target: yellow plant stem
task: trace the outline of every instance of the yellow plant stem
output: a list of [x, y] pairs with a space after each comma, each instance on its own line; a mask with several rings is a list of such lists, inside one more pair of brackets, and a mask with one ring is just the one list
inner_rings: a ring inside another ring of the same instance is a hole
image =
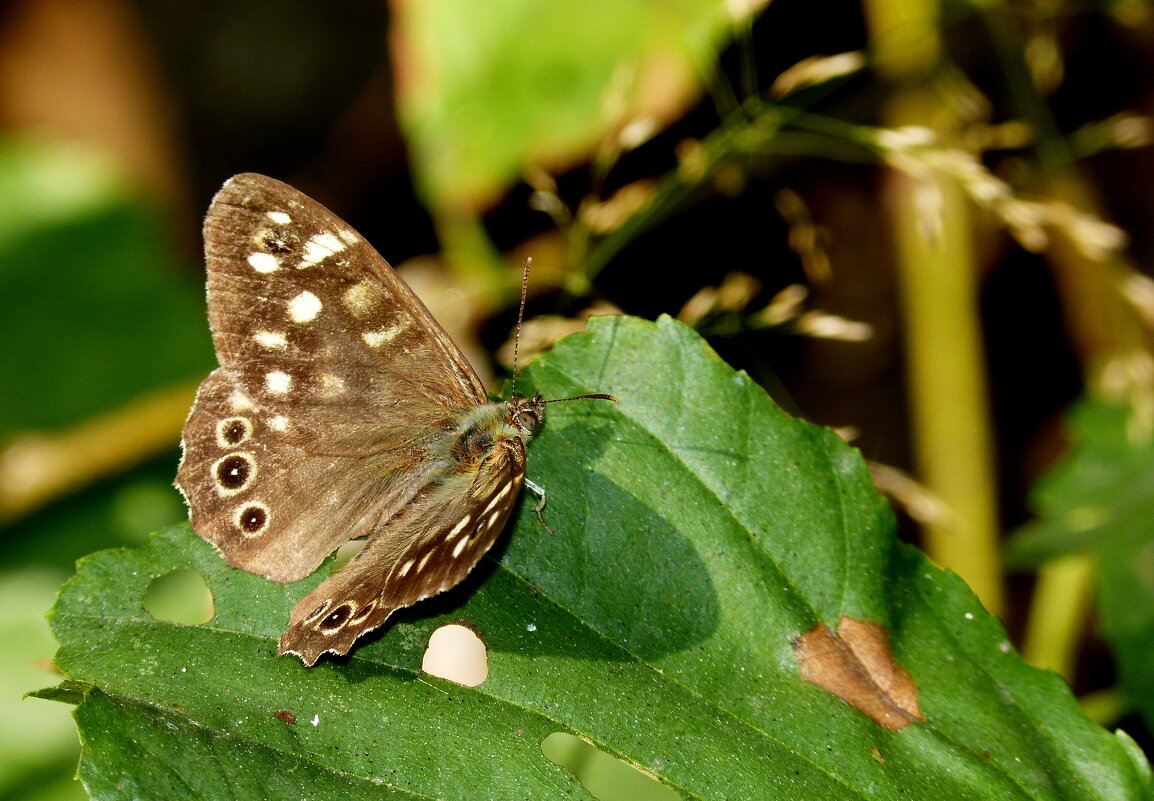
[[1122, 718], [1132, 708], [1121, 688], [1115, 687], [1105, 689], [1086, 694], [1078, 699], [1079, 706], [1089, 719], [1103, 727], [1110, 727]]
[[[894, 171], [884, 186], [900, 274], [913, 438], [919, 478], [950, 510], [946, 520], [925, 525], [925, 547], [932, 560], [961, 574], [991, 613], [1001, 614], [1003, 601], [989, 416], [977, 297], [978, 274], [972, 247], [974, 236], [970, 204], [953, 178], [928, 166], [915, 177]], [[940, 59], [940, 7], [937, 3], [906, 0], [868, 0], [865, 6], [878, 72], [893, 81], [894, 88], [882, 116], [886, 127], [918, 126], [934, 131], [940, 144], [948, 145], [960, 125], [955, 109], [931, 81]]]
[[102, 478], [119, 472], [176, 444], [195, 394], [195, 385], [180, 385], [151, 393], [65, 430], [47, 433], [30, 433], [17, 438], [0, 452], [0, 522], [5, 522], [32, 511], [54, 498]]
[[1025, 638], [1021, 649], [1024, 659], [1033, 666], [1053, 670], [1069, 681], [1073, 675], [1079, 639], [1090, 610], [1093, 566], [1089, 557], [1074, 555], [1052, 560], [1043, 565], [1039, 571], [1028, 619]]
[[[1000, 614], [1003, 603], [993, 465], [990, 443], [989, 417], [977, 297], [977, 271], [971, 246], [973, 235], [968, 202], [952, 179], [937, 173], [917, 180], [896, 173], [887, 184], [900, 273], [909, 391], [918, 474], [924, 484], [949, 509], [944, 521], [928, 523], [924, 529], [926, 551], [934, 561], [961, 574], [991, 613]], [[929, 192], [940, 198], [940, 208], [930, 212], [921, 201]]]

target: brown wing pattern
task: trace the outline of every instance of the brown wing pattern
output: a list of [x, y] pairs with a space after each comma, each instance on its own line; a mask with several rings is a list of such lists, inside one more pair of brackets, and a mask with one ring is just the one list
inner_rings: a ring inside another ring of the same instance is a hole
[[325, 652], [346, 653], [359, 635], [382, 624], [393, 611], [458, 584], [496, 540], [520, 491], [524, 475], [524, 443], [543, 415], [543, 401], [516, 399], [518, 406], [488, 404], [483, 386], [453, 342], [420, 301], [367, 242], [325, 208], [290, 187], [263, 176], [248, 174], [230, 179], [216, 196], [205, 220], [209, 318], [221, 367], [203, 381], [186, 426], [177, 484], [188, 500], [193, 529], [218, 547], [231, 565], [284, 582], [302, 579], [342, 542], [361, 535], [370, 538], [360, 556], [297, 604], [279, 648], [311, 665]]
[[183, 458], [176, 482], [188, 501], [193, 529], [219, 547], [232, 565], [281, 581], [296, 581], [314, 570], [335, 547], [395, 515], [430, 478], [429, 451], [440, 452], [455, 410], [486, 401], [482, 385], [450, 339], [420, 301], [366, 242], [324, 207], [284, 184], [256, 174], [234, 176], [216, 195], [205, 221], [209, 317], [221, 367], [203, 382], [185, 428]]
[[296, 581], [310, 574], [339, 544], [367, 533], [373, 524], [396, 513], [429, 479], [429, 468], [397, 472], [392, 454], [380, 453], [357, 457], [313, 456], [287, 437], [281, 416], [255, 404], [232, 379], [228, 370], [219, 368], [202, 383], [183, 436], [184, 453], [175, 483], [190, 504], [190, 521], [195, 531], [218, 547], [233, 566], [282, 582]]
[[205, 220], [209, 316], [218, 357], [247, 395], [269, 410], [277, 410], [297, 422], [289, 436], [310, 451], [342, 454], [361, 453], [379, 449], [379, 438], [435, 421], [447, 412], [486, 402], [484, 387], [451, 339], [410, 289], [366, 241], [327, 209], [289, 186], [260, 175], [243, 174], [228, 181], [215, 197]]
[[[429, 493], [428, 498], [405, 513], [393, 536], [372, 538], [353, 561], [298, 602], [292, 611], [289, 628], [280, 641], [280, 654], [294, 653], [311, 666], [326, 652], [345, 654], [359, 636], [382, 625], [394, 611], [453, 587], [464, 578], [493, 544], [506, 523], [524, 478], [525, 453], [522, 439], [511, 437], [498, 439], [490, 453], [473, 474], [456, 474]], [[470, 482], [464, 492], [461, 482]]]

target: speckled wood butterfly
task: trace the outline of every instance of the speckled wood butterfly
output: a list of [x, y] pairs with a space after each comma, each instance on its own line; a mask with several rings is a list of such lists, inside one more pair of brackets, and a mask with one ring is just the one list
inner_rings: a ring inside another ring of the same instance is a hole
[[492, 403], [467, 360], [422, 303], [366, 241], [326, 208], [285, 184], [258, 174], [241, 174], [229, 180], [214, 198], [204, 224], [208, 279], [208, 313], [220, 366], [202, 382], [185, 428], [177, 485], [187, 499], [194, 531], [217, 546], [230, 565], [285, 583], [304, 579], [342, 542], [367, 535], [367, 545], [350, 563], [296, 603], [278, 649], [312, 665], [325, 653], [346, 654], [360, 635], [382, 625], [393, 611], [457, 585], [472, 569], [500, 534], [524, 482], [525, 444], [543, 420], [546, 401], [539, 395]]

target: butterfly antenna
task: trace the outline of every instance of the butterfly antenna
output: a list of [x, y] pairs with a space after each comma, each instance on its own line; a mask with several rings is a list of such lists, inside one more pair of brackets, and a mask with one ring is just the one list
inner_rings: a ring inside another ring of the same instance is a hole
[[[514, 344], [512, 385], [510, 394], [515, 394], [515, 386], [519, 373], [518, 361], [519, 343], [527, 294], [527, 285], [532, 261], [532, 257], [527, 257], [524, 265], [520, 300]], [[545, 403], [550, 403], [583, 399], [603, 399], [619, 402], [615, 396], [607, 394], [586, 394], [566, 398], [546, 400]]]
[[532, 257], [527, 257], [524, 265], [522, 281], [520, 301], [518, 311], [517, 323], [515, 331], [513, 362], [513, 370], [511, 386], [511, 392], [515, 393], [515, 387], [519, 372], [519, 366], [518, 362], [519, 352], [519, 342], [521, 333], [523, 318], [527, 295], [527, 285], [532, 261]]
[[543, 401], [546, 403], [552, 403], [585, 399], [599, 399], [608, 400], [614, 402], [618, 402], [618, 398], [610, 394], [595, 393], [593, 394], [586, 394], [564, 398], [554, 399], [550, 399]]

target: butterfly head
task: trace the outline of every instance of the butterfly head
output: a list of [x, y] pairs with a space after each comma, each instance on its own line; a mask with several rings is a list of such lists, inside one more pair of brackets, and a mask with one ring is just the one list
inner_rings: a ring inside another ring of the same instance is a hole
[[512, 395], [506, 403], [506, 422], [519, 430], [525, 439], [531, 436], [540, 425], [544, 418], [546, 401], [540, 394], [536, 394], [531, 399], [518, 395]]

